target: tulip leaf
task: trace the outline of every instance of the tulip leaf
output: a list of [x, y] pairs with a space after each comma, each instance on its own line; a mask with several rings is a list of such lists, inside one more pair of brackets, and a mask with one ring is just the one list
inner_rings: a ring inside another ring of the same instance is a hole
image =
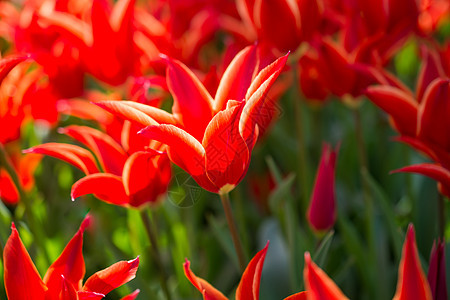
[[334, 235], [334, 230], [330, 230], [325, 236], [322, 240], [319, 247], [313, 256], [313, 260], [319, 265], [324, 265], [326, 259], [329, 252]]
[[378, 204], [384, 218], [385, 216], [386, 224], [389, 229], [388, 231], [390, 235], [391, 241], [394, 247], [396, 260], [399, 261], [400, 259], [402, 248], [402, 236], [401, 231], [399, 227], [396, 222], [396, 217], [391, 204], [386, 195], [382, 189], [370, 174], [366, 171], [362, 171], [363, 178], [371, 190], [371, 193], [374, 198], [374, 202]]
[[214, 236], [215, 236], [217, 240], [222, 247], [224, 251], [229, 257], [239, 272], [240, 269], [238, 258], [233, 246], [232, 238], [226, 228], [219, 223], [215, 217], [211, 215], [207, 215], [207, 219]]

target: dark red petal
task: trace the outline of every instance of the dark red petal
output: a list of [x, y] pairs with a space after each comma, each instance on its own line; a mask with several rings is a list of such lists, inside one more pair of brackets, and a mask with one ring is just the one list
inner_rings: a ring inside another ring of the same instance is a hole
[[136, 274], [139, 263], [139, 256], [138, 258], [128, 261], [120, 261], [101, 271], [96, 272], [95, 274], [88, 278], [86, 282], [83, 287], [83, 291], [87, 291], [99, 293], [103, 294], [107, 294], [114, 289], [126, 283], [135, 278], [135, 274]]
[[174, 99], [174, 103], [172, 109], [174, 115], [186, 129], [186, 131], [200, 141], [203, 137], [204, 131], [212, 116], [213, 100], [209, 93], [197, 77], [185, 65], [178, 61], [166, 57], [167, 65], [167, 83], [170, 91]]
[[307, 292], [308, 294], [308, 299], [323, 300], [344, 300], [348, 299], [342, 292], [336, 284], [328, 277], [326, 273], [315, 264], [311, 259], [309, 252], [305, 252], [305, 265], [303, 275]]
[[95, 160], [91, 152], [85, 149], [75, 145], [58, 143], [48, 143], [40, 145], [24, 150], [23, 149], [23, 153], [27, 153], [42, 154], [54, 157], [60, 159], [69, 163], [73, 165], [83, 171], [86, 175], [96, 173], [100, 172], [99, 171], [96, 165]]
[[418, 104], [408, 95], [399, 89], [389, 86], [372, 86], [367, 89], [366, 94], [369, 99], [391, 116], [397, 129], [402, 135], [415, 136], [416, 132], [417, 124]]
[[431, 300], [433, 299], [427, 279], [421, 267], [415, 240], [415, 235], [412, 223], [408, 228], [406, 239], [403, 246], [402, 257], [399, 267], [399, 272], [397, 286], [397, 290], [393, 300], [408, 300], [412, 299]]
[[61, 254], [48, 269], [44, 277], [44, 282], [50, 290], [55, 291], [59, 289], [63, 286], [65, 281], [69, 282], [77, 290], [81, 289], [83, 280], [85, 273], [85, 265], [82, 251], [83, 241], [83, 235], [84, 231], [90, 222], [90, 218], [88, 214], [80, 226], [79, 230], [69, 242]]
[[265, 247], [255, 255], [247, 266], [243, 274], [240, 282], [236, 291], [236, 300], [259, 300], [259, 294], [260, 280], [263, 266], [266, 254], [268, 249], [269, 243], [267, 243]]
[[67, 135], [75, 139], [89, 148], [97, 157], [105, 172], [121, 176], [122, 172], [123, 166], [128, 156], [119, 144], [110, 136], [100, 131], [90, 127], [84, 126], [73, 125], [63, 128], [61, 128], [59, 132]]
[[47, 288], [41, 279], [39, 274], [20, 238], [17, 230], [13, 222], [12, 227], [12, 233], [8, 239], [3, 252], [4, 274], [4, 282], [7, 296], [9, 300], [19, 300], [28, 299], [45, 300], [45, 296]]
[[422, 65], [418, 75], [416, 91], [418, 103], [422, 102], [425, 91], [432, 81], [439, 77], [445, 78], [445, 73], [443, 69], [441, 60], [437, 52], [428, 48], [424, 46], [421, 48], [423, 57], [422, 61]]
[[203, 297], [204, 300], [227, 300], [228, 298], [224, 296], [221, 292], [214, 288], [213, 286], [203, 279], [198, 277], [192, 272], [190, 268], [190, 264], [189, 260], [186, 259], [185, 263], [183, 264], [184, 270], [185, 275], [189, 281], [193, 284], [196, 289], [202, 293]]
[[448, 299], [447, 289], [446, 282], [446, 272], [445, 249], [445, 243], [439, 240], [438, 242], [434, 241], [430, 256], [428, 273], [427, 278], [431, 288], [432, 294], [434, 300], [444, 300]]
[[450, 128], [450, 79], [442, 79], [438, 78], [431, 83], [426, 90], [421, 104], [419, 109], [418, 116], [419, 121], [417, 131], [417, 137], [423, 141], [437, 146], [450, 152], [450, 136], [448, 133], [448, 128]]
[[95, 194], [95, 196], [101, 200], [111, 204], [118, 205], [127, 205], [129, 201], [129, 198], [125, 192], [121, 177], [111, 174], [98, 173], [96, 174], [89, 175], [79, 180], [73, 184], [71, 192], [71, 196], [73, 200], [81, 196], [88, 194]]
[[225, 109], [228, 100], [235, 100], [239, 101], [244, 100], [246, 93], [256, 74], [257, 68], [258, 70], [259, 59], [256, 46], [248, 46], [237, 54], [224, 73], [217, 89], [214, 102], [214, 111], [217, 112]]

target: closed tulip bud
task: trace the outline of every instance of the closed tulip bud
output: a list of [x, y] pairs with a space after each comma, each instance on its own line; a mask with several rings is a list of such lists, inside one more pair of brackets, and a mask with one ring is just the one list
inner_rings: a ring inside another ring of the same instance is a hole
[[446, 285], [445, 258], [444, 243], [440, 241], [433, 243], [433, 246], [430, 257], [428, 273], [428, 281], [430, 285], [432, 294], [434, 300], [443, 300], [448, 299]]
[[323, 146], [321, 158], [315, 181], [314, 188], [311, 198], [307, 214], [308, 221], [313, 229], [319, 231], [324, 231], [330, 229], [334, 224], [336, 220], [335, 180], [335, 166], [338, 149], [333, 150], [329, 144], [324, 144]]

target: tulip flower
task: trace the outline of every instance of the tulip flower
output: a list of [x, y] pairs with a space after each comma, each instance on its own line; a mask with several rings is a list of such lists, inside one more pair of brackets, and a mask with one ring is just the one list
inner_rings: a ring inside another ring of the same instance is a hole
[[148, 126], [139, 132], [147, 137], [168, 145], [168, 156], [172, 161], [190, 174], [201, 187], [215, 193], [228, 193], [242, 180], [249, 166], [251, 152], [260, 132], [264, 129], [273, 117], [274, 111], [274, 104], [266, 95], [285, 65], [288, 55], [281, 57], [258, 73], [258, 55], [256, 46], [250, 46], [239, 52], [226, 70], [221, 80], [214, 99], [195, 75], [179, 61], [166, 57], [167, 65], [167, 83], [174, 100], [171, 114], [160, 109], [129, 101], [103, 101], [96, 104], [119, 116], [142, 126]]
[[154, 149], [147, 150], [143, 147], [138, 151], [132, 152], [136, 148], [129, 144], [132, 135], [136, 135], [132, 127], [124, 126], [122, 133], [123, 140], [130, 152], [125, 152], [125, 146], [118, 144], [111, 136], [90, 127], [72, 125], [59, 131], [66, 134], [85, 145], [94, 153], [95, 157], [87, 150], [76, 145], [57, 143], [49, 143], [33, 147], [23, 152], [28, 153], [44, 154], [55, 157], [70, 163], [84, 172], [86, 176], [75, 183], [72, 187], [71, 195], [73, 199], [88, 194], [94, 194], [100, 199], [108, 203], [128, 207], [139, 207], [148, 203], [156, 203], [160, 196], [166, 192], [171, 177], [170, 162], [165, 153], [161, 152], [165, 148], [153, 142]]
[[128, 76], [134, 74], [136, 65], [139, 58], [136, 47], [133, 40], [134, 30], [133, 19], [134, 21], [134, 0], [122, 0], [113, 5], [106, 1], [93, 0], [91, 9], [90, 20], [86, 21], [75, 17], [67, 12], [52, 10], [40, 10], [40, 16], [45, 24], [51, 25], [60, 35], [66, 39], [70, 46], [75, 47], [79, 52], [80, 59], [83, 63], [84, 69], [98, 79], [110, 85], [119, 85], [125, 82]]
[[[403, 246], [402, 257], [399, 268], [399, 274], [397, 286], [397, 290], [392, 300], [433, 300], [429, 284], [421, 267], [415, 240], [414, 227], [410, 225], [407, 232], [406, 239]], [[307, 300], [344, 300], [348, 299], [330, 278], [315, 264], [311, 260], [309, 253], [305, 253], [305, 261], [304, 278], [307, 291]]]
[[338, 149], [332, 150], [330, 144], [324, 144], [322, 150], [322, 154], [315, 181], [313, 192], [310, 201], [310, 203], [307, 214], [308, 220], [311, 226], [316, 230], [321, 231], [330, 229], [334, 224], [336, 220], [335, 172], [335, 167]]
[[267, 42], [268, 44], [282, 52], [291, 51], [295, 51], [301, 42], [310, 38], [321, 22], [321, 17], [324, 8], [323, 1], [318, 0], [290, 1], [287, 0], [273, 1], [239, 0], [237, 6], [243, 20], [247, 23], [247, 27], [253, 27], [261, 43]]
[[438, 241], [437, 244], [435, 240], [432, 248], [429, 262], [428, 277], [428, 281], [430, 285], [432, 294], [433, 296], [433, 300], [444, 300], [448, 299], [447, 293], [446, 276], [446, 270], [444, 242]]
[[448, 116], [450, 112], [450, 81], [448, 77], [450, 70], [444, 69], [439, 56], [435, 51], [423, 48], [424, 56], [424, 61], [419, 75], [416, 96], [409, 90], [390, 87], [385, 85], [369, 87], [366, 93], [369, 99], [390, 115], [393, 126], [401, 135], [399, 140], [406, 143], [431, 158], [436, 163], [425, 163], [402, 168], [393, 172], [408, 172], [419, 173], [437, 180], [440, 193], [450, 197], [450, 137], [445, 129], [450, 126]]
[[139, 264], [139, 257], [129, 261], [121, 261], [114, 264], [107, 268], [96, 273], [88, 278], [84, 284], [82, 283], [85, 272], [85, 265], [82, 253], [83, 234], [89, 223], [90, 219], [88, 215], [82, 223], [79, 230], [69, 242], [61, 254], [48, 269], [42, 280], [27, 251], [20, 238], [14, 223], [12, 225], [12, 232], [5, 246], [3, 254], [4, 270], [4, 282], [7, 295], [9, 300], [13, 300], [34, 299], [38, 300], [77, 299], [101, 299], [112, 290], [126, 283], [134, 278]]
[[[268, 247], [268, 242], [265, 247], [254, 256], [246, 268], [238, 285], [235, 298], [237, 300], [259, 300], [259, 295], [260, 279], [263, 266]], [[190, 269], [190, 262], [186, 259], [184, 266], [184, 271], [187, 278], [202, 295], [204, 300], [227, 300], [228, 298], [206, 281], [203, 279], [196, 276]], [[301, 292], [284, 299], [287, 300], [306, 300], [306, 293]]]

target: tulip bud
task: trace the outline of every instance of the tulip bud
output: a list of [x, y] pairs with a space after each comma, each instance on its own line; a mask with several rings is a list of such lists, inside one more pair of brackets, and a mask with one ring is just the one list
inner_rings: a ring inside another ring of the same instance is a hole
[[316, 176], [313, 193], [312, 194], [307, 214], [308, 220], [312, 228], [318, 231], [327, 230], [331, 228], [334, 224], [336, 219], [335, 182], [335, 166], [338, 149], [333, 150], [329, 144], [324, 144], [322, 150], [322, 156]]
[[429, 264], [428, 275], [428, 281], [430, 285], [432, 294], [434, 300], [443, 300], [448, 299], [447, 295], [446, 280], [446, 276], [444, 242], [438, 241], [437, 244], [434, 241], [431, 252]]

